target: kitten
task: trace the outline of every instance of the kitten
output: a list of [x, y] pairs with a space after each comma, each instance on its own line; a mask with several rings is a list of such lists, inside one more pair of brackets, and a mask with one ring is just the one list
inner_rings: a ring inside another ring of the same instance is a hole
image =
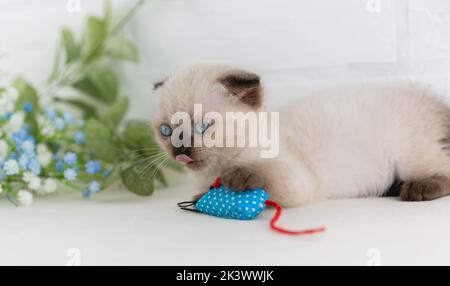
[[[220, 176], [225, 186], [240, 190], [258, 187], [265, 188], [272, 199], [285, 206], [292, 207], [327, 198], [344, 198], [374, 196], [382, 196], [393, 185], [399, 187], [400, 199], [408, 201], [419, 201], [435, 199], [450, 194], [450, 109], [431, 92], [424, 88], [410, 84], [390, 84], [375, 86], [359, 86], [325, 90], [313, 93], [288, 104], [279, 110], [280, 122], [279, 126], [280, 142], [279, 154], [274, 158], [259, 158], [251, 148], [187, 147], [173, 147], [170, 139], [175, 126], [171, 124], [171, 117], [175, 112], [184, 111], [192, 115], [195, 102], [202, 104], [203, 112], [213, 111], [223, 114], [230, 111], [251, 112], [264, 112], [264, 95], [259, 76], [249, 72], [224, 66], [205, 65], [191, 67], [158, 84], [155, 92], [159, 95], [160, 101], [159, 113], [154, 123], [159, 142], [168, 153], [194, 171], [205, 183], [202, 188], [206, 192], [216, 176]], [[211, 124], [206, 128], [214, 130], [215, 125]], [[192, 137], [200, 135], [194, 132]]]

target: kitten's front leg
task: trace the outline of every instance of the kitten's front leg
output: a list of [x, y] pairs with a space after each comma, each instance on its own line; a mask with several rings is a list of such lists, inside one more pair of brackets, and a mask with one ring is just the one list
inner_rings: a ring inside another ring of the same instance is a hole
[[[246, 167], [235, 167], [223, 170], [220, 177], [222, 184], [227, 188], [232, 189], [236, 191], [242, 191], [251, 189], [262, 188], [266, 188], [265, 180], [253, 169]], [[198, 188], [203, 191], [193, 197], [193, 201], [197, 201], [207, 192], [214, 182], [214, 178], [209, 176], [205, 176], [208, 178], [203, 178], [198, 181]]]
[[227, 188], [234, 189], [232, 190], [240, 191], [258, 188], [264, 188], [266, 186], [264, 177], [257, 173], [257, 171], [251, 168], [247, 167], [233, 167], [222, 172], [221, 178], [223, 185]]

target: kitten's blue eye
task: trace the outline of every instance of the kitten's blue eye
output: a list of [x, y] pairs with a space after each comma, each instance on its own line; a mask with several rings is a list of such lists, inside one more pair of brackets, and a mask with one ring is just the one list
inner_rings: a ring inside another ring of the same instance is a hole
[[194, 131], [199, 134], [203, 134], [208, 128], [209, 127], [209, 123], [206, 122], [202, 124], [202, 123], [199, 122], [194, 125]]
[[166, 137], [170, 137], [172, 134], [172, 129], [169, 125], [165, 124], [162, 124], [160, 127], [160, 131], [162, 135]]

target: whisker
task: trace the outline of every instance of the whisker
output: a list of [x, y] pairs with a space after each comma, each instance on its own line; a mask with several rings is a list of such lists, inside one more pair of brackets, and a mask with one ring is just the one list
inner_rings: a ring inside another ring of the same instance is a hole
[[151, 176], [151, 178], [154, 178], [156, 176], [157, 172], [164, 168], [168, 161], [168, 158], [166, 158], [157, 166], [156, 166]]
[[166, 156], [160, 155], [156, 156], [150, 157], [138, 157], [134, 158], [137, 159], [143, 162], [147, 162], [157, 158], [163, 157], [167, 157]]
[[154, 158], [161, 155], [167, 156], [167, 154], [162, 152], [163, 153], [151, 154], [153, 155], [143, 154], [135, 154], [134, 156], [139, 159], [143, 159]]
[[154, 166], [160, 162], [166, 160], [168, 160], [168, 158], [164, 156], [160, 156], [156, 158], [155, 159], [148, 163], [142, 168], [140, 173], [143, 174], [150, 168], [153, 166]]

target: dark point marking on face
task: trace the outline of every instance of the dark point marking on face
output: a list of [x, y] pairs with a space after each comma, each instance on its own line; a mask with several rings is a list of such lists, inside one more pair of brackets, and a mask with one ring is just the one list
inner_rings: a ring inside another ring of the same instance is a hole
[[243, 103], [253, 107], [260, 107], [262, 104], [262, 90], [260, 82], [260, 77], [256, 74], [238, 70], [227, 72], [223, 77], [219, 78], [219, 82], [229, 91], [231, 95], [236, 97]]

